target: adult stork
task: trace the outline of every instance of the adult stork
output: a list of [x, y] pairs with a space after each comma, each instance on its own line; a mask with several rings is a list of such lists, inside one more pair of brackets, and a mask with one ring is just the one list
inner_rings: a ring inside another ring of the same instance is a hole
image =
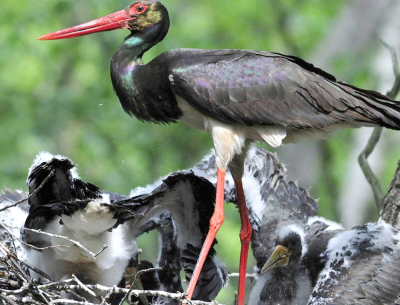
[[131, 32], [113, 56], [111, 63], [111, 76], [114, 88], [125, 111], [143, 121], [158, 123], [171, 123], [181, 120], [188, 125], [211, 133], [216, 151], [216, 160], [218, 171], [215, 212], [210, 222], [209, 234], [205, 241], [193, 278], [188, 287], [187, 294], [191, 297], [203, 264], [217, 232], [224, 220], [224, 178], [228, 164], [234, 178], [239, 200], [239, 210], [242, 224], [240, 232], [241, 248], [238, 304], [243, 305], [247, 256], [252, 230], [246, 208], [245, 198], [241, 181], [244, 159], [250, 143], [255, 140], [265, 141], [274, 148], [286, 142], [293, 142], [305, 136], [325, 135], [330, 132], [344, 127], [379, 126], [395, 129], [400, 129], [400, 104], [376, 92], [361, 89], [339, 82], [331, 75], [296, 57], [262, 51], [177, 49], [163, 53], [147, 64], [142, 63], [142, 55], [166, 36], [169, 26], [168, 12], [160, 2], [152, 0], [134, 1], [123, 10], [89, 22], [42, 36], [39, 40], [64, 39], [104, 31], [128, 28]]

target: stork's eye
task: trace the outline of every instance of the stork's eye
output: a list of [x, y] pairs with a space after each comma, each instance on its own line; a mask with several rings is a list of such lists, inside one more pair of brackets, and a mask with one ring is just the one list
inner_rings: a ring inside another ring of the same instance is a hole
[[134, 14], [140, 14], [144, 12], [146, 10], [148, 6], [145, 5], [141, 3], [137, 3], [131, 8], [131, 12]]

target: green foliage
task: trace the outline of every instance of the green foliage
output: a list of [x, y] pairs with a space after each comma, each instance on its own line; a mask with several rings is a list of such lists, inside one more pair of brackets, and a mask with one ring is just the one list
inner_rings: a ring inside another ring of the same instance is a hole
[[[77, 164], [81, 177], [107, 190], [125, 193], [137, 186], [142, 186], [171, 171], [192, 166], [210, 150], [212, 143], [208, 134], [191, 129], [181, 123], [163, 126], [140, 122], [124, 113], [112, 88], [109, 73], [109, 63], [111, 56], [128, 32], [124, 31], [97, 34], [74, 39], [57, 41], [36, 41], [37, 37], [56, 30], [91, 20], [121, 9], [130, 3], [125, 1], [81, 0], [57, 0], [27, 1], [3, 1], [0, 31], [0, 156], [0, 183], [2, 187], [26, 189], [25, 184], [27, 170], [36, 154], [43, 150], [68, 156]], [[332, 1], [314, 0], [307, 1], [291, 0], [216, 1], [212, 0], [167, 0], [163, 2], [169, 10], [171, 21], [170, 32], [166, 39], [147, 53], [144, 60], [150, 60], [163, 51], [178, 47], [199, 48], [242, 48], [274, 51], [307, 57], [323, 36], [327, 34], [332, 20], [347, 2], [343, 0]], [[236, 209], [231, 205], [227, 209], [226, 222], [221, 230], [217, 249], [232, 272], [238, 270], [239, 240], [239, 220]], [[349, 162], [346, 152], [352, 139], [352, 132], [346, 132], [328, 143], [326, 148], [333, 160], [331, 183], [339, 185]], [[320, 198], [322, 214], [334, 218], [338, 215], [333, 208], [337, 194], [329, 193], [329, 187], [322, 175], [315, 191]], [[346, 80], [365, 87], [373, 82], [368, 71], [362, 68]], [[232, 303], [233, 285], [231, 289], [220, 297], [220, 301]], [[346, 68], [347, 62], [338, 60], [337, 72], [342, 74]], [[385, 170], [393, 172], [395, 168], [391, 165]], [[154, 243], [144, 246], [151, 251]]]

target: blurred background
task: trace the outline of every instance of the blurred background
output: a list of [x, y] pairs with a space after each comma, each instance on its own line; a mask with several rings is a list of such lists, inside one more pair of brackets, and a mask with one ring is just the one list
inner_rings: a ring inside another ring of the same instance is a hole
[[[37, 41], [37, 36], [94, 19], [121, 9], [129, 4], [128, 0], [52, 0], [30, 1], [3, 1], [0, 25], [0, 174], [1, 188], [26, 189], [25, 181], [28, 168], [39, 150], [66, 155], [74, 161], [82, 178], [104, 189], [127, 194], [134, 187], [143, 186], [172, 171], [189, 167], [199, 161], [213, 146], [208, 134], [187, 127], [181, 123], [164, 126], [140, 122], [125, 114], [112, 88], [109, 72], [110, 58], [129, 31], [107, 32], [69, 40], [51, 41]], [[395, 0], [338, 0], [334, 1], [314, 0], [218, 0], [164, 0], [164, 4], [169, 10], [171, 22], [170, 32], [164, 41], [145, 54], [144, 61], [149, 61], [160, 53], [175, 48], [237, 48], [273, 51], [299, 56], [332, 73], [339, 79], [358, 86], [386, 93], [391, 88], [394, 79], [390, 53], [380, 42], [380, 38], [400, 50], [400, 2]], [[338, 133], [328, 141], [283, 146], [276, 151], [279, 158], [287, 167], [289, 177], [319, 199], [320, 215], [343, 223], [347, 227], [376, 220], [378, 216], [372, 193], [358, 165], [357, 158], [373, 130], [362, 128]], [[372, 166], [386, 190], [394, 172], [400, 155], [400, 133], [384, 130], [382, 139], [370, 158]], [[217, 251], [231, 272], [237, 272], [239, 257], [239, 215], [231, 203], [227, 208], [226, 221], [218, 235]], [[150, 234], [141, 238], [140, 244], [144, 250], [143, 257], [156, 259], [156, 234]], [[229, 289], [222, 292], [217, 300], [232, 305], [236, 282], [232, 281]]]

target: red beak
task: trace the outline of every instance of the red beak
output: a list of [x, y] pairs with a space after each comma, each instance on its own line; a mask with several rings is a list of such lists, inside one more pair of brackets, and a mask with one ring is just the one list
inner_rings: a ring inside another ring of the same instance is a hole
[[105, 31], [109, 31], [124, 28], [129, 28], [128, 22], [136, 17], [131, 17], [126, 10], [122, 10], [112, 14], [96, 19], [92, 21], [62, 30], [47, 34], [42, 36], [37, 39], [42, 40], [52, 40], [68, 38], [76, 37], [85, 35], [97, 32]]

